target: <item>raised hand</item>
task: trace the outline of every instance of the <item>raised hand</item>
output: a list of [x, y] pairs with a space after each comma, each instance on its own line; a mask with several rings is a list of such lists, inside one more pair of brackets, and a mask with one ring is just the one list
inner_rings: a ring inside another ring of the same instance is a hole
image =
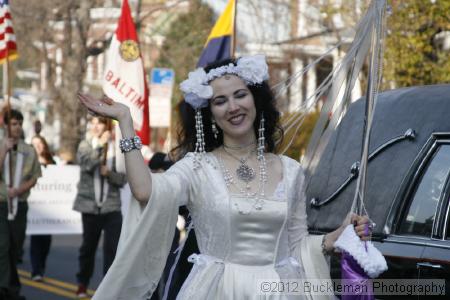
[[[106, 97], [100, 99], [96, 99], [90, 95], [78, 93], [78, 98], [82, 105], [86, 107], [91, 114], [115, 119], [119, 121], [119, 126], [122, 136], [126, 138], [131, 138], [136, 135], [130, 111], [128, 107], [112, 100]], [[125, 162], [127, 177], [133, 195], [135, 199], [143, 203], [147, 202], [150, 197], [152, 189], [151, 178], [150, 173], [146, 164], [140, 151], [130, 151], [125, 154]]]
[[97, 99], [88, 94], [77, 93], [78, 99], [82, 105], [88, 109], [89, 113], [93, 115], [106, 117], [114, 119], [120, 122], [121, 120], [130, 116], [130, 112], [129, 108], [125, 105], [114, 101], [107, 96]]

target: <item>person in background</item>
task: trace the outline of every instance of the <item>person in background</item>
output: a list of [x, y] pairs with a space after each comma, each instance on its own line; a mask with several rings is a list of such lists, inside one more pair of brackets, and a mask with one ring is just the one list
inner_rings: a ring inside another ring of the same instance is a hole
[[35, 134], [35, 136], [39, 136], [42, 134], [40, 134], [42, 130], [42, 122], [41, 124], [40, 120], [35, 120], [33, 123], [33, 127]]
[[[49, 252], [51, 244], [52, 236], [47, 234], [40, 235], [31, 235], [30, 240], [30, 256], [32, 271], [32, 281], [42, 281], [45, 270], [46, 262]], [[42, 168], [46, 168], [49, 164], [55, 164], [55, 160], [53, 158], [45, 138], [39, 135], [35, 135], [31, 140], [32, 144], [38, 155], [38, 158]]]
[[74, 165], [75, 163], [75, 157], [73, 153], [69, 150], [65, 149], [60, 149], [58, 152], [58, 156], [56, 157], [57, 161], [57, 164], [64, 165]]
[[[107, 119], [98, 117], [93, 117], [90, 122], [89, 136], [79, 144], [77, 155], [77, 161], [81, 169], [78, 191], [73, 208], [82, 214], [83, 238], [79, 253], [79, 271], [77, 275], [78, 286], [77, 295], [81, 299], [87, 296], [87, 290], [94, 268], [96, 250], [102, 232], [104, 233], [103, 254], [103, 274], [107, 272], [114, 259], [121, 230], [122, 221], [120, 189], [126, 182], [126, 174], [117, 172], [115, 167], [114, 146], [110, 139], [111, 133], [107, 127]], [[108, 158], [104, 159], [105, 150]]]
[[0, 176], [0, 289], [1, 299], [19, 299], [20, 283], [18, 279], [16, 264], [21, 261], [26, 230], [28, 206], [27, 201], [31, 188], [36, 184], [37, 180], [41, 175], [41, 170], [36, 152], [32, 146], [25, 143], [22, 138], [23, 132], [22, 128], [23, 116], [21, 112], [12, 108], [9, 113], [4, 113], [4, 120], [5, 126], [9, 126], [10, 130], [10, 136], [3, 139], [0, 154], [0, 161], [2, 165]]

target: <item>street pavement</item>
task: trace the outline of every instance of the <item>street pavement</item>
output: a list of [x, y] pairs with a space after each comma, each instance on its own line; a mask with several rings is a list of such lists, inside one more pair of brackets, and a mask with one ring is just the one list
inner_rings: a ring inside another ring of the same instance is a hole
[[[46, 273], [43, 282], [36, 282], [31, 280], [31, 271], [29, 251], [29, 235], [26, 240], [23, 263], [18, 265], [19, 273], [22, 286], [22, 294], [28, 300], [50, 300], [77, 299], [75, 292], [77, 288], [76, 275], [78, 268], [78, 251], [81, 244], [81, 235], [53, 235], [52, 243], [49, 255], [47, 261]], [[91, 295], [98, 286], [102, 277], [103, 262], [102, 257], [102, 246], [103, 242], [101, 239], [97, 251], [94, 274], [89, 287]]]

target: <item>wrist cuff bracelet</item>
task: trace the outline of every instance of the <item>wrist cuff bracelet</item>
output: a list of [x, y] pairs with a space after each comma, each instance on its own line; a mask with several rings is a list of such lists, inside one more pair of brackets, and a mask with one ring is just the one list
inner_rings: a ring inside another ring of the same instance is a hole
[[131, 151], [135, 149], [139, 150], [142, 148], [142, 144], [141, 139], [137, 136], [135, 136], [131, 138], [124, 138], [120, 139], [119, 143], [119, 147], [122, 153], [130, 152]]

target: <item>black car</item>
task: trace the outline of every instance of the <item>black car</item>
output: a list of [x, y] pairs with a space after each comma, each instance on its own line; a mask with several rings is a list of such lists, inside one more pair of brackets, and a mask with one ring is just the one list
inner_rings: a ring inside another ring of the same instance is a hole
[[[388, 263], [388, 269], [379, 278], [406, 279], [446, 279], [446, 299], [450, 299], [450, 100], [450, 85], [436, 85], [406, 88], [380, 93], [376, 106], [372, 128], [367, 179], [367, 190], [365, 204], [370, 217], [376, 223], [372, 240], [377, 248], [383, 253]], [[308, 227], [312, 233], [328, 232], [338, 227], [349, 210], [353, 200], [361, 150], [363, 121], [365, 104], [362, 99], [351, 105], [347, 113], [330, 139], [315, 167], [307, 172]], [[423, 296], [405, 296], [404, 299], [424, 299], [429, 297]], [[338, 268], [332, 268], [332, 277], [339, 277]], [[398, 296], [376, 296], [381, 299], [398, 299]]]

